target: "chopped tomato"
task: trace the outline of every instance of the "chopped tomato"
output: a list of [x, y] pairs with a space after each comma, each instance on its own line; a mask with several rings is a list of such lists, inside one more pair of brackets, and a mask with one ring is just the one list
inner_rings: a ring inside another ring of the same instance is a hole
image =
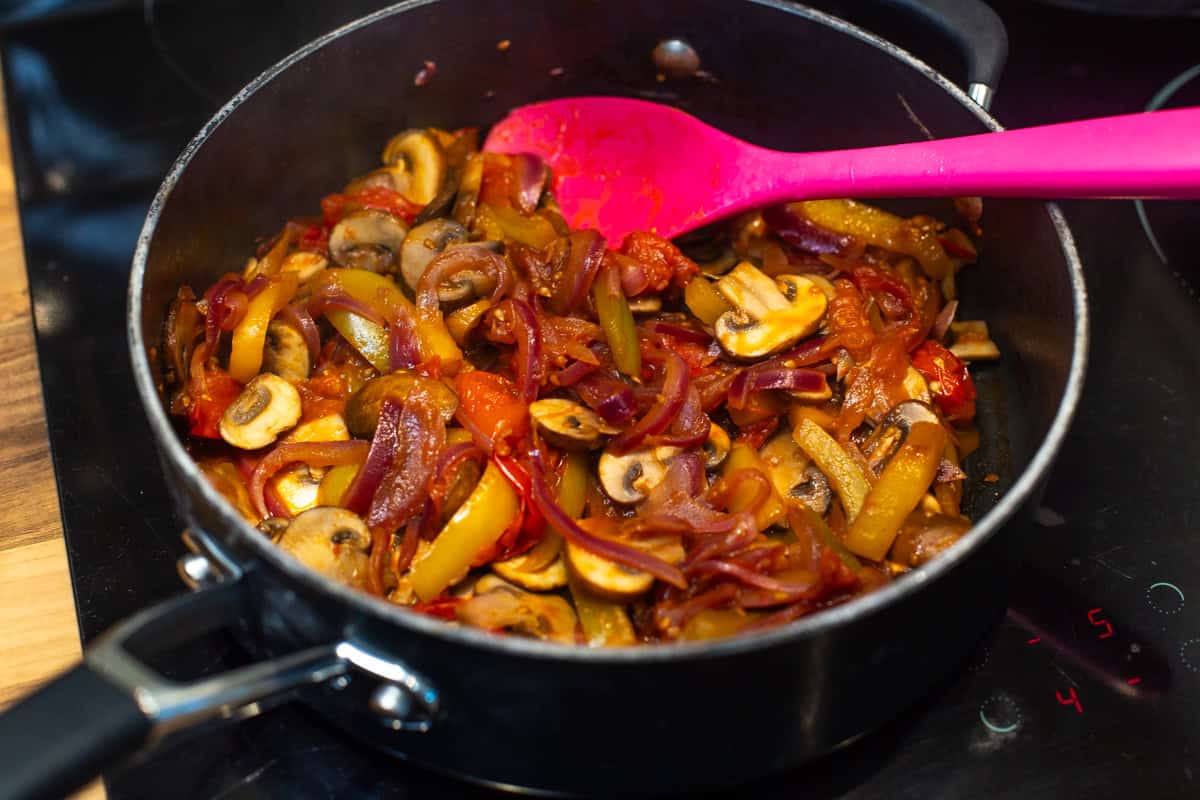
[[673, 281], [677, 287], [682, 288], [700, 271], [698, 265], [686, 256], [671, 242], [656, 235], [643, 231], [635, 231], [626, 238], [621, 254], [628, 257], [620, 260], [622, 285], [627, 295], [632, 296], [648, 291], [661, 292]]
[[315, 252], [325, 252], [328, 248], [328, 244], [330, 228], [324, 225], [320, 221], [306, 220], [295, 220], [288, 224], [296, 227], [295, 239], [296, 246], [299, 250]]
[[410, 224], [422, 208], [413, 203], [400, 193], [383, 186], [369, 186], [352, 195], [340, 194], [329, 194], [320, 201], [326, 227], [330, 228], [347, 213], [364, 208], [383, 210]]
[[189, 395], [192, 402], [188, 410], [189, 432], [194, 436], [212, 439], [220, 439], [219, 422], [226, 409], [241, 394], [242, 386], [226, 372], [215, 367], [207, 367], [201, 378], [192, 380], [189, 385]]
[[458, 414], [464, 417], [471, 427], [498, 444], [503, 441], [523, 436], [529, 430], [528, 408], [521, 398], [513, 382], [503, 376], [479, 370], [459, 373], [455, 380], [455, 386], [459, 399]]
[[936, 403], [948, 420], [968, 422], [975, 417], [976, 389], [965, 364], [949, 350], [930, 339], [917, 347], [911, 354], [912, 365], [926, 378]]
[[834, 282], [835, 296], [828, 304], [828, 319], [830, 331], [855, 359], [864, 360], [869, 354], [876, 337], [865, 310], [865, 302], [857, 287], [849, 280], [843, 278]]

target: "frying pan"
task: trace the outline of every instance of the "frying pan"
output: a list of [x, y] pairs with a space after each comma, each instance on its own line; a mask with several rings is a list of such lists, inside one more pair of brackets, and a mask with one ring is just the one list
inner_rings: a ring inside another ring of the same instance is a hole
[[[128, 331], [135, 378], [193, 554], [180, 561], [181, 575], [196, 590], [141, 613], [94, 642], [79, 665], [0, 717], [0, 797], [44, 796], [68, 792], [121, 756], [191, 728], [255, 714], [282, 700], [304, 701], [370, 747], [498, 787], [605, 796], [721, 787], [802, 763], [868, 732], [910, 705], [954, 670], [1003, 609], [1005, 595], [995, 560], [997, 531], [1031, 500], [1066, 431], [1082, 385], [1087, 333], [1084, 283], [1070, 234], [1056, 207], [1032, 201], [987, 201], [982, 261], [963, 277], [966, 316], [987, 319], [1005, 358], [978, 373], [984, 447], [972, 459], [966, 509], [978, 523], [940, 559], [859, 600], [756, 635], [711, 642], [593, 651], [457, 628], [330, 582], [291, 559], [241, 519], [198, 473], [163, 406], [155, 348], [167, 302], [181, 283], [202, 286], [240, 263], [252, 242], [276, 229], [280, 219], [310, 213], [315, 199], [374, 165], [377, 148], [390, 134], [407, 127], [490, 124], [515, 105], [563, 95], [616, 94], [670, 102], [733, 134], [763, 146], [795, 150], [858, 147], [995, 130], [999, 124], [952, 82], [886, 41], [809, 8], [768, 0], [608, 0], [415, 0], [381, 11], [304, 47], [245, 88], [207, 124], [168, 173], [139, 238], [130, 283]], [[150, 668], [154, 655], [219, 627], [234, 630], [253, 659], [250, 665], [194, 682], [173, 682]], [[965, 15], [983, 43], [967, 52], [972, 96], [986, 104], [1004, 58], [1003, 31], [981, 3], [907, 3], [951, 28]], [[659, 82], [649, 53], [668, 36], [686, 40], [702, 57], [703, 75]], [[896, 203], [894, 210], [952, 216], [950, 203]], [[436, 75], [421, 86], [413, 78], [425, 61], [436, 62]], [[998, 485], [979, 482], [994, 471]]]

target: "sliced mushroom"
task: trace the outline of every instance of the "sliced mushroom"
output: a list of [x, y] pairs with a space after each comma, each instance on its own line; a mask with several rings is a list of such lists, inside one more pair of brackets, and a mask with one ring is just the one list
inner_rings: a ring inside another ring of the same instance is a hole
[[445, 383], [421, 376], [413, 372], [403, 370], [374, 378], [366, 383], [348, 399], [345, 409], [345, 420], [350, 433], [357, 437], [369, 439], [374, 435], [383, 401], [389, 398], [400, 400], [407, 396], [414, 386], [420, 385], [430, 393], [442, 414], [444, 420], [449, 422], [457, 408], [457, 396]]
[[163, 326], [163, 347], [162, 351], [164, 383], [168, 386], [177, 386], [185, 384], [188, 378], [193, 347], [203, 329], [203, 318], [196, 306], [196, 298], [190, 287], [182, 286], [169, 307]]
[[773, 280], [748, 262], [743, 262], [716, 282], [716, 288], [734, 308], [717, 319], [715, 326], [716, 337], [724, 349], [732, 355], [743, 358], [758, 358], [783, 349], [816, 331], [824, 315], [828, 301], [820, 287], [804, 276], [782, 275]]
[[650, 447], [632, 451], [621, 456], [606, 450], [599, 458], [598, 469], [601, 485], [610, 498], [619, 503], [632, 504], [644, 500], [648, 493], [664, 479], [669, 461], [681, 451], [675, 447]]
[[386, 144], [382, 156], [383, 163], [394, 169], [392, 173], [394, 188], [416, 204], [423, 206], [431, 202], [436, 196], [441, 188], [446, 175], [447, 166], [444, 152], [434, 136], [424, 130], [410, 129], [397, 134]]
[[[405, 281], [411, 289], [416, 290], [418, 282], [431, 261], [449, 245], [467, 241], [470, 236], [466, 228], [453, 220], [444, 219], [435, 219], [412, 228], [405, 238], [401, 254], [401, 272]], [[439, 299], [447, 303], [451, 299], [443, 297], [439, 286]]]
[[[599, 556], [568, 542], [564, 546], [565, 561], [571, 576], [590, 593], [601, 598], [617, 601], [629, 600], [645, 594], [653, 585], [655, 578], [648, 573], [627, 567]], [[581, 523], [593, 522], [602, 518], [591, 518]]]
[[310, 354], [304, 336], [291, 325], [275, 319], [268, 326], [262, 364], [263, 371], [277, 375], [290, 383], [299, 383], [308, 377], [311, 365]]
[[898, 403], [884, 418], [863, 445], [862, 450], [867, 457], [869, 466], [876, 475], [880, 473], [904, 441], [913, 425], [919, 422], [929, 422], [940, 425], [940, 420], [930, 406], [920, 401], [911, 400]]
[[962, 537], [970, 529], [970, 522], [964, 518], [938, 514], [927, 514], [921, 510], [917, 510], [907, 518], [890, 551], [890, 559], [907, 567], [917, 567], [935, 558]]
[[280, 539], [290, 523], [290, 520], [280, 517], [268, 517], [261, 520], [255, 527], [266, 536], [274, 543], [278, 543]]
[[322, 254], [309, 251], [298, 251], [292, 253], [285, 258], [280, 267], [281, 272], [296, 272], [301, 285], [305, 283], [322, 270], [328, 266], [328, 259]]
[[347, 214], [331, 229], [329, 245], [330, 254], [334, 262], [344, 267], [365, 269], [377, 273], [383, 273], [395, 270], [408, 229], [400, 219], [382, 210], [366, 208]]
[[475, 595], [455, 608], [458, 622], [487, 630], [508, 630], [545, 640], [568, 644], [575, 644], [577, 620], [574, 610], [566, 600], [555, 595], [538, 595], [523, 591], [491, 575], [477, 581]]
[[[836, 295], [836, 290], [831, 281], [827, 278], [821, 275], [815, 274], [806, 274], [802, 276], [818, 286], [826, 296], [827, 300], [832, 300]], [[781, 276], [785, 278], [790, 276]]]
[[298, 425], [283, 438], [283, 442], [322, 442], [345, 441], [351, 438], [345, 420], [341, 414], [333, 413]]
[[343, 584], [360, 588], [365, 586], [371, 542], [371, 535], [365, 523], [353, 512], [338, 508], [320, 506], [303, 512], [292, 520], [279, 538], [278, 545], [310, 568]]
[[492, 566], [498, 575], [526, 589], [534, 591], [549, 591], [563, 587], [567, 582], [567, 573], [563, 558], [560, 554], [548, 565], [536, 570], [527, 569], [519, 562], [521, 557], [502, 562], [495, 562]]
[[321, 480], [327, 470], [314, 468], [304, 464], [298, 464], [278, 472], [270, 481], [270, 485], [290, 515], [294, 516], [318, 505], [318, 493]]
[[731, 440], [728, 433], [720, 426], [715, 423], [711, 423], [709, 437], [703, 446], [706, 468], [711, 470], [719, 467], [728, 455], [731, 447]]
[[272, 373], [262, 373], [253, 378], [223, 414], [219, 426], [221, 437], [232, 446], [247, 450], [254, 450], [272, 444], [279, 434], [295, 426], [301, 415], [301, 401], [298, 391], [291, 383]]
[[651, 314], [659, 312], [662, 307], [662, 299], [657, 295], [651, 294], [649, 295], [644, 295], [629, 299], [628, 304], [631, 312], [635, 314]]
[[785, 430], [777, 434], [765, 444], [759, 452], [759, 456], [767, 466], [772, 483], [784, 502], [794, 505], [801, 503], [822, 516], [828, 509], [831, 501], [831, 490], [827, 479], [795, 441], [790, 432]]
[[557, 447], [576, 450], [593, 448], [602, 444], [602, 436], [616, 434], [620, 430], [609, 425], [595, 412], [582, 405], [566, 399], [549, 398], [536, 401], [529, 406], [530, 417], [546, 440]]

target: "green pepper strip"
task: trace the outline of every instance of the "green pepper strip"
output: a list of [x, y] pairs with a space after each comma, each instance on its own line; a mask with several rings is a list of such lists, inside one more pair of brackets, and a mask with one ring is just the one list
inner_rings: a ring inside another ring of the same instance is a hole
[[600, 270], [593, 287], [593, 296], [601, 328], [608, 342], [615, 364], [620, 372], [637, 379], [641, 372], [641, 354], [638, 344], [637, 331], [633, 316], [622, 289], [618, 272], [612, 262], [606, 259]]

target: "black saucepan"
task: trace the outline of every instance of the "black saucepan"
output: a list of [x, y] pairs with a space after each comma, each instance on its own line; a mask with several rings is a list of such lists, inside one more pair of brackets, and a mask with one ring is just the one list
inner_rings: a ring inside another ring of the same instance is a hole
[[[142, 613], [94, 644], [77, 667], [0, 718], [0, 797], [64, 793], [124, 754], [201, 723], [258, 713], [274, 701], [297, 697], [379, 750], [492, 785], [604, 796], [726, 786], [815, 757], [883, 723], [954, 670], [1004, 607], [992, 550], [997, 531], [1032, 497], [1063, 437], [1080, 391], [1086, 350], [1085, 291], [1070, 233], [1055, 207], [1032, 201], [987, 201], [982, 259], [962, 280], [965, 315], [988, 319], [1005, 359], [979, 372], [984, 447], [971, 463], [973, 531], [939, 560], [860, 600], [760, 634], [721, 641], [596, 651], [452, 627], [327, 581], [276, 549], [228, 506], [193, 466], [161, 402], [154, 348], [168, 301], [182, 282], [200, 286], [241, 263], [249, 246], [285, 218], [310, 213], [315, 199], [372, 166], [380, 143], [403, 127], [487, 125], [518, 104], [563, 95], [616, 94], [670, 102], [739, 137], [767, 146], [798, 151], [865, 146], [995, 130], [997, 122], [950, 81], [883, 40], [805, 7], [767, 0], [522, 0], [433, 0], [404, 3], [328, 35], [267, 72], [225, 106], [178, 159], [155, 200], [138, 243], [130, 285], [129, 336], [136, 379], [194, 555], [181, 561], [182, 574], [198, 590]], [[237, 631], [254, 660], [252, 665], [194, 683], [173, 683], [146, 666], [155, 653], [223, 625]], [[657, 41], [684, 39], [702, 56], [702, 75], [660, 82], [650, 56]], [[972, 55], [972, 95], [985, 103], [1004, 53], [1002, 33]], [[894, 205], [953, 217], [949, 202]], [[942, 12], [976, 14], [977, 3], [941, 2]], [[433, 79], [419, 86], [413, 77], [426, 60], [437, 64]], [[994, 488], [978, 480], [990, 471], [1001, 476]]]

